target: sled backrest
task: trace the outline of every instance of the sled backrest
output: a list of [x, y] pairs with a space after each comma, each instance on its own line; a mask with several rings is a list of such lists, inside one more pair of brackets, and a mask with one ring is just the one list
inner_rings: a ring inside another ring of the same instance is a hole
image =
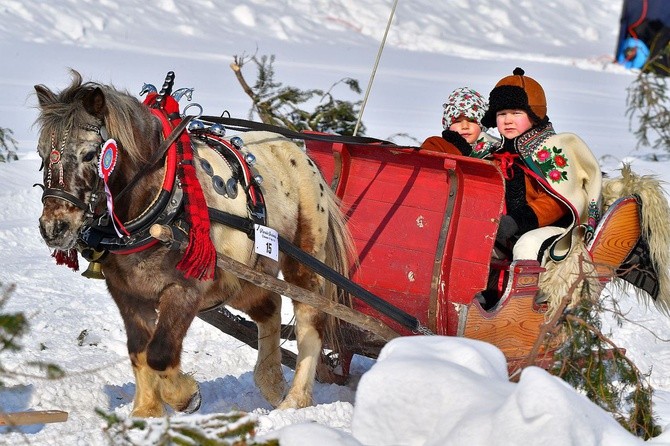
[[[358, 252], [360, 265], [352, 271], [353, 280], [381, 298], [414, 316], [436, 333], [453, 335], [457, 333], [458, 318], [456, 312], [461, 305], [470, 303], [475, 293], [485, 288], [493, 245], [504, 194], [503, 181], [499, 171], [491, 162], [410, 148], [380, 146], [372, 144], [348, 144], [307, 140], [306, 145], [308, 154], [316, 163], [341, 200]], [[357, 309], [383, 320], [401, 333], [409, 334], [407, 330], [363, 304], [357, 303]]]

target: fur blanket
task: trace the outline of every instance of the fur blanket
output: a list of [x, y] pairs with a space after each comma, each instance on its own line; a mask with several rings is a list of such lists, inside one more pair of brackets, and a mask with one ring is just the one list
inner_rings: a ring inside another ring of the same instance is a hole
[[[637, 194], [642, 203], [640, 220], [641, 218], [642, 237], [648, 247], [648, 254], [657, 276], [659, 291], [654, 303], [665, 315], [670, 315], [670, 206], [663, 188], [663, 183], [654, 176], [635, 174], [629, 165], [625, 164], [621, 170], [621, 176], [614, 178], [605, 178], [603, 182], [602, 195], [603, 213], [619, 198]], [[592, 298], [597, 299], [602, 289], [590, 259], [586, 245], [582, 238], [573, 237], [573, 246], [568, 258], [559, 263], [548, 260], [544, 266], [548, 270], [540, 277], [540, 288], [547, 298], [549, 306], [549, 314], [558, 307], [565, 296], [570, 292], [573, 305], [585, 293]], [[620, 277], [615, 275], [612, 280], [615, 285], [622, 288], [630, 288], [630, 284]], [[640, 300], [647, 303], [651, 300], [649, 295], [641, 289], [635, 288], [636, 294]], [[587, 279], [572, 291], [571, 287], [580, 275]]]

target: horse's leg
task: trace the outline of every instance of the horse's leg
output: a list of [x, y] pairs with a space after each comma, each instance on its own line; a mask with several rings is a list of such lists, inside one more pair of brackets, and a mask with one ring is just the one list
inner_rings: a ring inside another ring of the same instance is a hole
[[[296, 320], [296, 334], [298, 353], [294, 378], [288, 394], [279, 407], [281, 409], [306, 407], [312, 404], [312, 392], [316, 369], [321, 354], [323, 333], [326, 321], [324, 313], [308, 305], [294, 301], [294, 312]], [[283, 268], [284, 277], [286, 281], [309, 290], [323, 294], [323, 280], [304, 265], [292, 259], [287, 259], [286, 264]]]
[[132, 415], [139, 417], [158, 417], [164, 415], [164, 410], [159, 391], [158, 378], [155, 372], [148, 366], [145, 351], [153, 332], [156, 319], [156, 313], [153, 303], [138, 299], [122, 291], [108, 283], [109, 290], [119, 309], [124, 322], [127, 338], [127, 346], [135, 379], [136, 387]]
[[322, 345], [322, 328], [326, 322], [323, 313], [308, 305], [298, 302], [294, 302], [294, 311], [296, 319], [296, 334], [298, 353], [295, 372], [292, 384], [288, 394], [278, 408], [282, 409], [291, 408], [303, 408], [312, 404], [312, 393], [316, 370], [321, 353]]
[[159, 390], [158, 374], [147, 365], [146, 356], [146, 352], [131, 353], [130, 357], [135, 378], [136, 388], [132, 416], [137, 417], [159, 417], [164, 416], [165, 412]]
[[178, 284], [170, 284], [160, 294], [158, 320], [152, 337], [147, 347], [147, 364], [156, 372], [158, 377], [157, 381], [161, 399], [177, 411], [188, 411], [192, 412], [198, 409], [200, 400], [198, 383], [189, 375], [182, 373], [180, 369], [180, 359], [184, 338], [191, 324], [197, 313], [198, 305], [198, 296], [194, 290], [185, 288]]
[[[267, 293], [267, 297], [260, 300], [261, 304], [251, 308], [246, 311], [258, 326], [258, 354], [257, 361], [254, 371], [254, 380], [264, 397], [275, 407], [281, 402], [286, 390], [286, 386], [281, 367], [280, 333], [281, 329], [281, 296], [275, 293]], [[265, 293], [258, 288], [255, 289]]]

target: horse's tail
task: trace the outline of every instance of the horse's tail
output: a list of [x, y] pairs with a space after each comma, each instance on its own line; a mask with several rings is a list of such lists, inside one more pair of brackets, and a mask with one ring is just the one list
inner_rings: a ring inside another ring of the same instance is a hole
[[[640, 219], [642, 233], [641, 237], [645, 243], [650, 262], [655, 274], [658, 285], [658, 291], [655, 297], [655, 305], [664, 313], [670, 315], [670, 224], [670, 206], [663, 189], [662, 182], [654, 176], [646, 175], [638, 175], [633, 172], [629, 164], [624, 164], [621, 170], [621, 177], [605, 179], [603, 186], [603, 203], [605, 210], [618, 198], [634, 195], [638, 196], [641, 202], [641, 212]], [[635, 288], [640, 297], [639, 288]]]
[[[339, 199], [327, 188], [326, 203], [329, 220], [329, 228], [325, 246], [325, 263], [346, 278], [350, 278], [350, 270], [357, 260], [355, 245], [339, 206]], [[351, 307], [351, 296], [331, 282], [326, 280], [324, 295], [332, 301]], [[339, 320], [331, 316], [325, 335], [326, 345], [337, 347], [340, 338], [339, 329]]]

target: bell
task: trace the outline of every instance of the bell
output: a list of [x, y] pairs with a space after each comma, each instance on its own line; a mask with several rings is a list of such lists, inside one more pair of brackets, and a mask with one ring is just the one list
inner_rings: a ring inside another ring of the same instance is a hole
[[102, 266], [100, 262], [95, 261], [91, 261], [88, 266], [88, 267], [81, 275], [87, 278], [92, 279], [104, 279], [104, 276], [102, 272]]
[[239, 136], [235, 136], [230, 139], [230, 143], [231, 143], [238, 149], [242, 149], [242, 148], [244, 145], [242, 138], [238, 137]]
[[244, 155], [245, 162], [250, 166], [252, 166], [254, 165], [256, 161], [256, 157], [251, 153], [248, 153]]
[[204, 122], [196, 119], [194, 119], [189, 122], [188, 127], [188, 131], [191, 132], [196, 132], [203, 131], [205, 127]]
[[226, 130], [224, 126], [220, 124], [216, 123], [212, 125], [211, 125], [209, 129], [209, 132], [217, 136], [225, 136]]

